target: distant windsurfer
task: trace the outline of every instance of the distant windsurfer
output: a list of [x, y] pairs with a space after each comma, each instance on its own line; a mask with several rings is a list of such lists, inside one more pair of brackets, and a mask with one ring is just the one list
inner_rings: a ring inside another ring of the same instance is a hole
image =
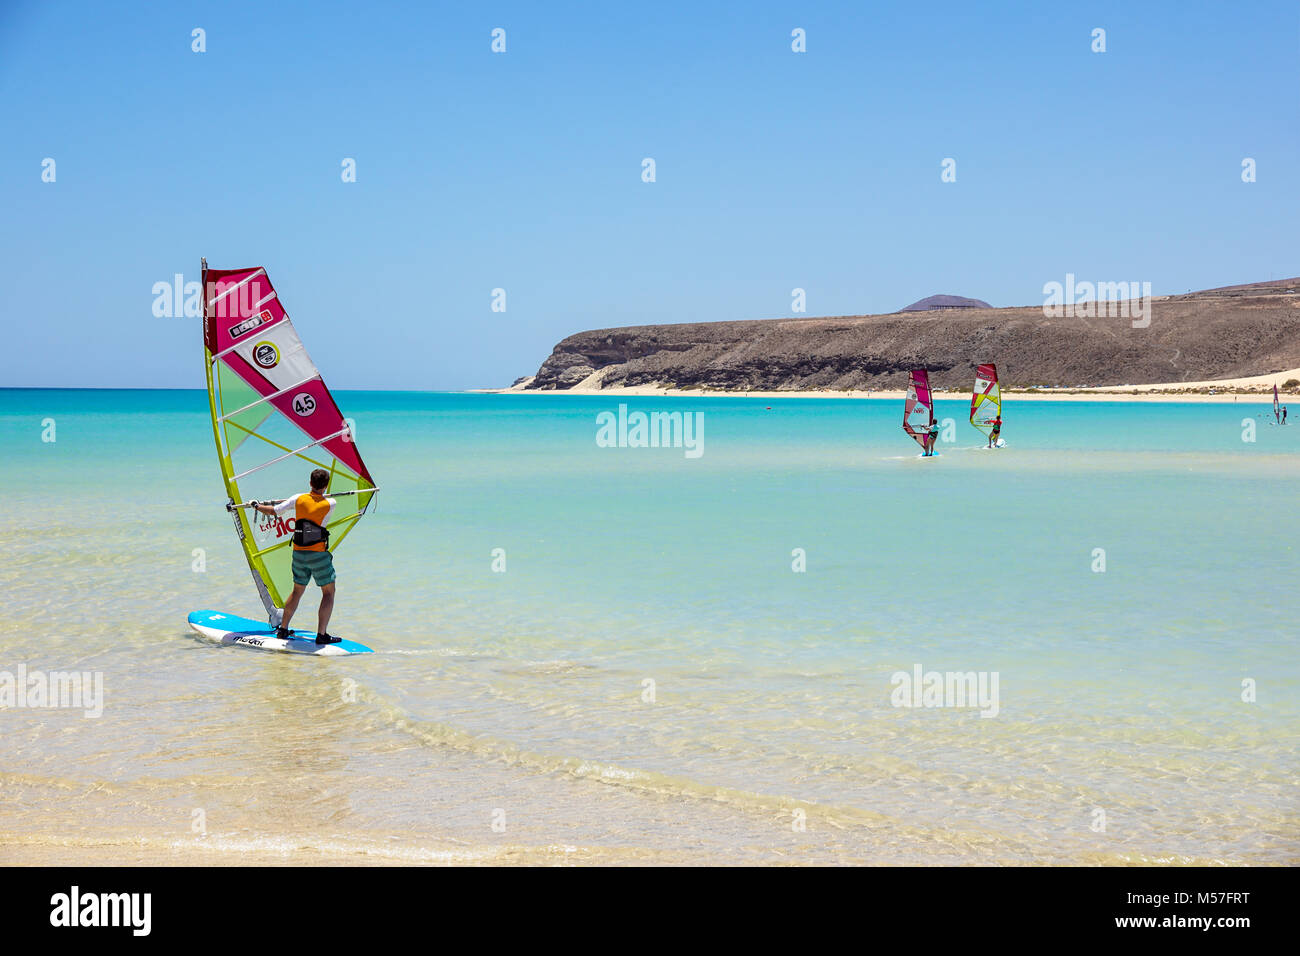
[[1284, 404], [1281, 409], [1281, 423], [1286, 425], [1287, 417], [1287, 408]]
[[336, 578], [329, 546], [329, 532], [324, 528], [337, 500], [324, 496], [331, 476], [325, 469], [317, 468], [309, 475], [310, 491], [272, 505], [250, 500], [249, 506], [266, 516], [285, 516], [292, 513], [295, 520], [292, 565], [293, 590], [284, 605], [282, 618], [275, 636], [287, 639], [292, 635], [289, 629], [290, 621], [307, 586], [314, 578], [322, 593], [318, 615], [317, 644], [337, 643], [342, 639], [328, 635], [327, 628], [334, 604]]
[[939, 426], [937, 422], [932, 420], [926, 436], [926, 443], [924, 451], [924, 456], [933, 456], [935, 453], [934, 449], [939, 435]]
[[978, 365], [971, 397], [969, 420], [971, 425], [985, 435], [988, 448], [997, 448], [1001, 425], [1001, 390], [997, 367], [992, 363]]

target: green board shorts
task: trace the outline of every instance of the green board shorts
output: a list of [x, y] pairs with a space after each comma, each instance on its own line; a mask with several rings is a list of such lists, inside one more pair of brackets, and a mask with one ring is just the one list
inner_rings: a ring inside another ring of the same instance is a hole
[[308, 585], [314, 576], [317, 585], [322, 586], [334, 583], [336, 577], [330, 551], [306, 551], [294, 550], [292, 562], [292, 575], [294, 583], [298, 585]]

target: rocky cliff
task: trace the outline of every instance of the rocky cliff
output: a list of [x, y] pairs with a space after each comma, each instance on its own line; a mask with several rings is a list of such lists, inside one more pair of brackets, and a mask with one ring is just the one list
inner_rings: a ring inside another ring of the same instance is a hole
[[902, 388], [909, 368], [926, 367], [938, 388], [967, 388], [979, 363], [995, 361], [1008, 385], [1069, 387], [1205, 380], [1263, 374], [1300, 367], [1300, 278], [1154, 299], [1149, 327], [1134, 328], [1131, 316], [1081, 314], [1062, 318], [1046, 317], [1043, 307], [943, 309], [882, 315], [656, 325], [583, 331], [562, 340], [526, 388], [548, 390], [584, 387], [643, 386], [737, 390], [786, 390]]

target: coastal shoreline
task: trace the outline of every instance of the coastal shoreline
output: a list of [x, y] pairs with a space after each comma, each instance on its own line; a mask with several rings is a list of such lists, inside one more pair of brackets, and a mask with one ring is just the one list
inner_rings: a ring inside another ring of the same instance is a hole
[[[1291, 379], [1300, 380], [1300, 368], [1260, 376], [1212, 381], [1163, 383], [1086, 388], [1044, 387], [1030, 389], [1002, 388], [1005, 401], [1137, 402], [1192, 403], [1271, 403], [1273, 384], [1280, 388]], [[843, 399], [900, 401], [905, 397], [905, 389], [871, 390], [749, 390], [687, 389], [659, 386], [610, 387], [604, 388], [581, 384], [570, 389], [534, 390], [526, 388], [531, 378], [509, 388], [469, 390], [487, 394], [554, 395], [681, 398], [686, 397], [742, 397], [764, 399]], [[968, 400], [970, 390], [946, 391], [935, 389], [934, 394], [939, 401]], [[1300, 401], [1300, 388], [1280, 393], [1284, 402], [1288, 396]]]

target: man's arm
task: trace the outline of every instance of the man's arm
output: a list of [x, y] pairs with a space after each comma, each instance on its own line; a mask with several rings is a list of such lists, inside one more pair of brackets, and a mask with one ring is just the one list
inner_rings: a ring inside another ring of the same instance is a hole
[[264, 515], [273, 516], [281, 513], [281, 510], [286, 501], [292, 501], [292, 499], [284, 499], [286, 500], [274, 504], [259, 502], [255, 500], [251, 500], [247, 503], [249, 507]]

